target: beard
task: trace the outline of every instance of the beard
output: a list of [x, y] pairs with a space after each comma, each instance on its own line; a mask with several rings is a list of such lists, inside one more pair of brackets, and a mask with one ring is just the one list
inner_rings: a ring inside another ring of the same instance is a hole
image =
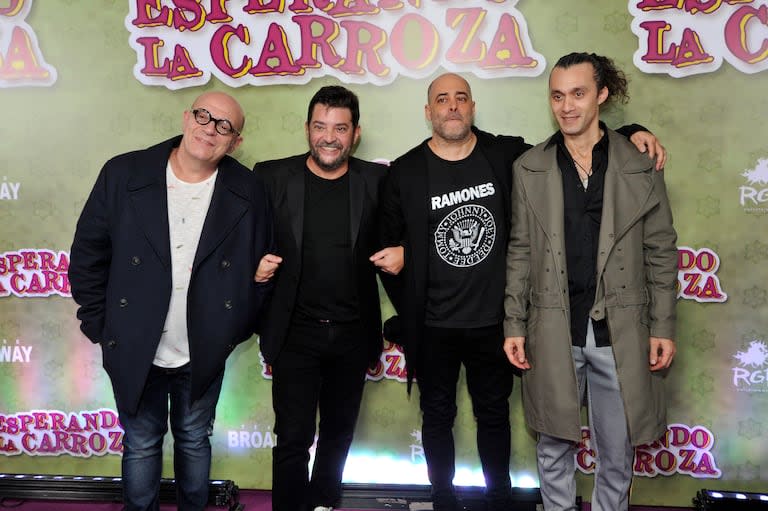
[[[471, 127], [475, 119], [470, 118], [468, 123], [460, 116], [450, 116], [441, 120], [437, 123], [433, 122], [433, 131], [442, 138], [446, 140], [455, 141], [462, 140], [468, 137], [471, 132]], [[451, 123], [449, 128], [448, 121], [456, 120], [461, 121], [461, 124]]]
[[[344, 149], [340, 144], [319, 144], [314, 146], [310, 146], [310, 155], [319, 168], [328, 172], [336, 170], [347, 162], [351, 148]], [[339, 154], [335, 159], [328, 161], [323, 159], [319, 149], [324, 147], [328, 147], [341, 150]]]

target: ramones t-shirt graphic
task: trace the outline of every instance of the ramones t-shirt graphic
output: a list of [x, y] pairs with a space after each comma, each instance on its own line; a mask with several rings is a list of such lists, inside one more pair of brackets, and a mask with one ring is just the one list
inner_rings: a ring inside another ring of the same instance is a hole
[[427, 293], [426, 321], [428, 325], [455, 328], [466, 328], [488, 326], [501, 321], [504, 284], [504, 250], [497, 231], [503, 223], [503, 206], [501, 190], [489, 165], [482, 152], [476, 149], [465, 160], [449, 161], [440, 159], [427, 148], [429, 185], [429, 281]]
[[468, 204], [458, 207], [449, 213], [438, 225], [435, 231], [434, 238], [435, 247], [439, 257], [452, 266], [462, 267], [473, 266], [483, 261], [490, 253], [494, 245], [496, 236], [496, 228], [494, 218], [491, 212], [485, 206]]

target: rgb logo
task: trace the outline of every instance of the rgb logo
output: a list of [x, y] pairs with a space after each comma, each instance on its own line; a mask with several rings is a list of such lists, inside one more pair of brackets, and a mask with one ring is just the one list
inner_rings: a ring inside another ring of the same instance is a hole
[[745, 350], [737, 352], [734, 357], [739, 363], [739, 367], [732, 367], [733, 379], [733, 384], [738, 391], [749, 392], [767, 392], [768, 390], [768, 355], [768, 346], [764, 340], [756, 339], [751, 341]]

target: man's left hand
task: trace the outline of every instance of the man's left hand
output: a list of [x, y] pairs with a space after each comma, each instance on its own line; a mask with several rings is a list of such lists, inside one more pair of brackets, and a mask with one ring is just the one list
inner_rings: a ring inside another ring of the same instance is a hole
[[392, 247], [387, 247], [370, 256], [369, 260], [377, 267], [383, 271], [390, 274], [395, 275], [399, 274], [404, 265], [404, 246], [394, 246]]
[[647, 153], [650, 158], [656, 158], [656, 170], [658, 171], [664, 168], [667, 158], [666, 150], [661, 144], [655, 135], [647, 131], [638, 131], [631, 136], [630, 140], [637, 148], [640, 152]]
[[668, 368], [671, 364], [676, 352], [675, 342], [669, 339], [654, 337], [650, 337], [650, 354], [649, 363], [651, 371], [656, 371]]

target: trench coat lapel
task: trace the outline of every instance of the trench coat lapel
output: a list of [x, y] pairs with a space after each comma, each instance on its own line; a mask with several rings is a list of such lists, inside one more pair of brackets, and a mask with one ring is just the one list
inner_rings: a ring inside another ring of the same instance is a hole
[[564, 229], [564, 201], [562, 187], [562, 178], [557, 164], [555, 146], [553, 145], [540, 155], [542, 157], [528, 157], [523, 160], [522, 165], [527, 171], [523, 177], [526, 193], [531, 205], [531, 209], [537, 221], [549, 239], [553, 246], [558, 245], [552, 237], [558, 233], [562, 233]]
[[602, 214], [599, 238], [597, 269], [598, 278], [603, 273], [606, 263], [616, 241], [620, 239], [635, 222], [642, 217], [653, 204], [649, 204], [653, 184], [652, 180], [646, 173], [649, 167], [648, 157], [638, 152], [622, 137], [609, 132], [609, 162], [605, 177]]

